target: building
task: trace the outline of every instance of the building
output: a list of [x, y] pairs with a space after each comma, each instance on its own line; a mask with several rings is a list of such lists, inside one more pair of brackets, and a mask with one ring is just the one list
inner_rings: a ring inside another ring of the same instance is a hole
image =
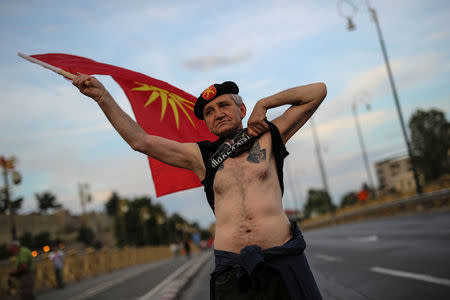
[[[405, 156], [398, 156], [391, 158], [375, 163], [375, 167], [378, 180], [379, 184], [379, 189], [378, 189], [381, 194], [394, 193], [396, 192], [403, 193], [411, 192], [416, 190], [414, 176], [409, 156], [403, 155]], [[420, 182], [423, 184], [423, 176], [419, 173]]]

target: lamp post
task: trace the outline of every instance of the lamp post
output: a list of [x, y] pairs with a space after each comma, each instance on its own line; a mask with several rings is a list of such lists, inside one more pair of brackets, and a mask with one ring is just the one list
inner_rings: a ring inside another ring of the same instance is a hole
[[287, 182], [289, 185], [289, 186], [291, 197], [293, 197], [294, 207], [296, 211], [298, 210], [298, 206], [297, 203], [298, 199], [296, 189], [293, 184], [292, 173], [290, 169], [290, 165], [288, 164], [286, 164], [287, 178]]
[[79, 183], [78, 186], [79, 193], [82, 210], [82, 222], [84, 226], [88, 226], [87, 225], [86, 204], [92, 201], [92, 197], [90, 191], [90, 185], [87, 183]]
[[10, 197], [9, 186], [8, 172], [11, 172], [13, 181], [16, 185], [20, 183], [22, 178], [19, 172], [18, 173], [15, 169], [16, 158], [14, 157], [7, 158], [3, 156], [0, 156], [0, 167], [2, 167], [4, 183], [3, 191], [5, 196], [5, 206], [9, 213], [9, 220], [11, 231], [11, 236], [13, 240], [17, 240], [16, 226], [15, 225], [14, 211], [13, 211]]
[[374, 190], [375, 187], [372, 175], [371, 176], [370, 166], [366, 149], [362, 134], [362, 131], [359, 122], [357, 114], [357, 108], [358, 102], [366, 104], [367, 109], [369, 109], [369, 104], [367, 100], [368, 96], [366, 92], [364, 92], [359, 96], [363, 96], [361, 97], [357, 96], [354, 100], [352, 104], [352, 109], [358, 136], [359, 141], [365, 166], [370, 187]]
[[329, 208], [329, 212], [332, 213], [333, 209], [332, 210], [331, 200], [331, 196], [329, 192], [329, 189], [326, 175], [323, 160], [321, 154], [320, 144], [313, 119], [313, 117], [310, 118], [310, 123], [312, 131], [315, 148], [318, 161], [322, 180], [324, 187], [326, 192], [330, 198], [330, 200], [328, 204]]
[[[403, 134], [409, 157], [412, 159], [412, 150], [408, 138], [404, 121], [402, 113], [394, 80], [389, 61], [385, 44], [383, 37], [378, 19], [376, 10], [370, 6], [369, 0], [366, 0], [366, 4], [370, 15], [376, 26], [378, 36], [386, 67], [395, 103]], [[411, 160], [411, 164], [415, 182], [417, 194], [422, 194], [422, 188], [419, 179], [418, 173]], [[350, 31], [356, 28], [351, 18], [351, 16], [347, 16], [348, 23], [347, 28]], [[355, 6], [348, 1], [344, 1], [355, 9], [353, 12], [356, 12]], [[343, 3], [342, 0], [337, 3]]]

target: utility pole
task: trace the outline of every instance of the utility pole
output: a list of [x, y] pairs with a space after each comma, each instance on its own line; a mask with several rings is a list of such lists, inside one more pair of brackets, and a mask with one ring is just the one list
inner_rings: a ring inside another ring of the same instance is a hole
[[352, 109], [358, 136], [359, 141], [366, 170], [369, 183], [370, 187], [375, 190], [375, 187], [372, 175], [371, 176], [370, 166], [366, 149], [362, 134], [362, 131], [358, 120], [357, 111], [357, 101], [360, 99], [355, 99], [355, 100], [352, 105]]
[[82, 210], [82, 220], [83, 226], [87, 226], [86, 206], [87, 203], [91, 201], [91, 195], [89, 189], [90, 187], [88, 183], [79, 183], [78, 186], [79, 193], [81, 206]]
[[370, 7], [368, 0], [367, 4], [369, 11], [376, 26], [377, 31], [379, 40], [386, 66], [387, 71], [395, 102], [398, 115], [401, 125], [403, 135], [410, 159], [411, 159], [411, 164], [415, 182], [416, 186], [416, 190], [418, 194], [422, 194], [422, 189], [419, 178], [417, 170], [412, 162], [412, 151], [407, 134], [406, 129], [396, 88], [391, 69], [386, 49], [383, 37], [379, 23], [376, 11], [374, 8]]
[[[370, 6], [369, 0], [366, 0], [366, 4], [370, 15], [375, 24], [380, 44], [388, 75], [390, 84], [392, 91], [397, 111], [401, 126], [402, 132], [409, 156], [411, 160], [411, 164], [416, 187], [417, 194], [422, 194], [422, 186], [421, 186], [417, 170], [412, 162], [412, 151], [407, 134], [405, 125], [398, 96], [389, 61], [385, 44], [380, 25], [378, 19], [376, 10]], [[356, 27], [351, 18], [351, 16], [345, 16], [347, 20], [347, 27], [348, 31], [355, 30]], [[337, 3], [341, 3], [345, 2], [350, 5], [353, 9], [353, 13], [356, 13], [356, 6], [349, 1], [344, 1], [342, 0]], [[341, 16], [343, 14], [340, 12]]]
[[326, 192], [330, 198], [330, 200], [328, 204], [329, 208], [329, 212], [332, 213], [333, 209], [332, 210], [331, 200], [331, 196], [329, 192], [329, 189], [326, 175], [323, 160], [321, 154], [321, 150], [319, 141], [315, 126], [313, 119], [311, 116], [310, 121], [315, 147], [315, 149], [319, 165], [322, 181]]
[[5, 196], [5, 205], [8, 211], [9, 215], [9, 222], [11, 233], [12, 240], [17, 240], [17, 235], [15, 221], [15, 217], [14, 212], [12, 208], [9, 189], [9, 185], [8, 172], [11, 170], [14, 184], [19, 184], [22, 180], [20, 173], [15, 170], [15, 164], [16, 160], [15, 157], [10, 157], [8, 160], [5, 156], [0, 156], [0, 166], [2, 167], [2, 171], [4, 183], [3, 191]]
[[294, 202], [294, 207], [297, 212], [298, 210], [297, 200], [298, 201], [295, 185], [294, 187], [293, 183], [293, 178], [291, 170], [289, 164], [286, 164], [286, 168], [288, 180], [287, 181], [289, 185], [290, 193], [293, 198]]

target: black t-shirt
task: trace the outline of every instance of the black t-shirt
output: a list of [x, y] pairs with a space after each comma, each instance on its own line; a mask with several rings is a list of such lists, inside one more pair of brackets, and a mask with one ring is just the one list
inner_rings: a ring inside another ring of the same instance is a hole
[[[214, 142], [206, 141], [201, 141], [197, 143], [200, 149], [206, 170], [205, 177], [202, 182], [209, 204], [214, 213], [214, 193], [213, 186], [215, 175], [217, 171], [217, 167], [213, 167], [211, 161], [211, 157], [224, 142], [224, 138], [220, 138]], [[278, 128], [272, 123], [266, 119], [265, 120], [269, 127], [272, 141], [272, 152], [274, 153], [278, 177], [282, 194], [284, 193], [283, 174], [283, 168], [284, 160], [287, 156], [289, 154], [283, 142]]]

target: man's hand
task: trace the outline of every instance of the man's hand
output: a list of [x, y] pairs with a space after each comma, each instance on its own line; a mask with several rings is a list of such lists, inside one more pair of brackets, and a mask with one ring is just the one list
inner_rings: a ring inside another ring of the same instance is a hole
[[247, 124], [248, 126], [248, 133], [253, 136], [256, 137], [260, 136], [260, 135], [269, 130], [267, 123], [264, 121], [266, 117], [266, 114], [267, 110], [260, 101], [258, 102], [257, 102], [250, 116]]
[[93, 76], [78, 73], [76, 78], [72, 81], [73, 85], [77, 87], [81, 93], [93, 99], [97, 102], [99, 102], [107, 92], [104, 86]]

